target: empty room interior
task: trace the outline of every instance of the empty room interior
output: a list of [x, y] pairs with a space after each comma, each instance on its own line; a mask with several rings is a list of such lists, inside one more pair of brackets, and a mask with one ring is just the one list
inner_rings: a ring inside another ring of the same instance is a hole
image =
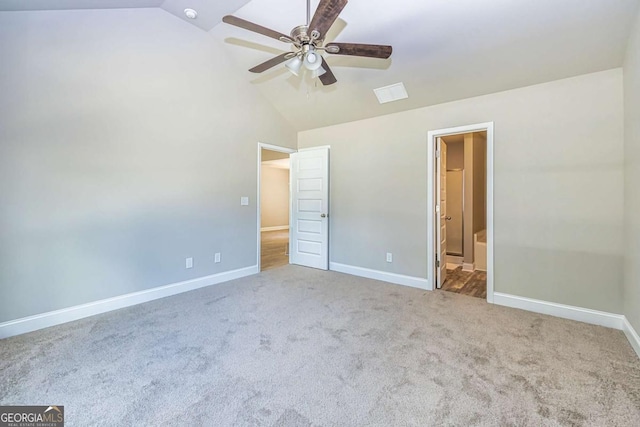
[[640, 0], [395, 1], [319, 0], [0, 0], [0, 424], [25, 420], [27, 412], [74, 425], [366, 426], [640, 425]]

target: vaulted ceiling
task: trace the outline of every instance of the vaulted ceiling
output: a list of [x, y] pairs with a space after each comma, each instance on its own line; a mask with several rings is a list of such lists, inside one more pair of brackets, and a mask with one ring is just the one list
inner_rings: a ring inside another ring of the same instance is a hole
[[[299, 130], [308, 129], [401, 111], [549, 81], [621, 66], [631, 24], [640, 0], [424, 0], [350, 0], [327, 37], [327, 41], [387, 44], [393, 45], [393, 54], [389, 60], [370, 59], [326, 54], [327, 61], [339, 81], [335, 85], [323, 86], [319, 81], [293, 76], [281, 65], [261, 74], [251, 74], [247, 69], [290, 49], [290, 45], [219, 22], [228, 13], [287, 34], [294, 27], [306, 22], [306, 0], [228, 0], [224, 2], [203, 0], [0, 0], [0, 10], [14, 10], [131, 7], [160, 7], [186, 21], [182, 12], [187, 6], [198, 11], [198, 19], [189, 22], [206, 31], [225, 46], [233, 66], [246, 82], [253, 85]], [[408, 99], [381, 105], [377, 101], [372, 89], [403, 81], [409, 94]], [[320, 0], [311, 0], [312, 13]]]

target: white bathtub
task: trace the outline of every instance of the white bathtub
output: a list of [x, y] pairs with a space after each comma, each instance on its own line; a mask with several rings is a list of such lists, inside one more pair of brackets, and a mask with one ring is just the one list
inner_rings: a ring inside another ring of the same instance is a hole
[[486, 241], [487, 243], [486, 234], [486, 230], [482, 230], [474, 234], [474, 258], [475, 269], [478, 270], [486, 271], [487, 267], [487, 256]]

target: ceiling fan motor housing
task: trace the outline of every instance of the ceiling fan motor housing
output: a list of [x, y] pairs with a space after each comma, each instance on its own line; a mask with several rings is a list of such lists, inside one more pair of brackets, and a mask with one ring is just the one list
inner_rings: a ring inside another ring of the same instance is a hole
[[320, 33], [315, 30], [311, 32], [311, 34], [308, 33], [308, 25], [301, 25], [292, 29], [290, 34], [293, 41], [296, 46], [300, 47], [307, 44], [312, 44], [317, 47], [322, 45], [322, 40], [318, 37], [320, 37]]

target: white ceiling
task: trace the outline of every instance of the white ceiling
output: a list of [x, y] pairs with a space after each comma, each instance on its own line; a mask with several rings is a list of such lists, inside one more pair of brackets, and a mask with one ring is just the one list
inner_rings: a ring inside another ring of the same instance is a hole
[[56, 10], [79, 9], [96, 9], [119, 8], [133, 8], [158, 7], [162, 4], [164, 0], [0, 0], [0, 11], [38, 10]]
[[[350, 0], [330, 32], [327, 41], [391, 44], [394, 50], [389, 61], [327, 55], [327, 60], [338, 80], [337, 84], [325, 88], [318, 82], [291, 76], [282, 65], [259, 75], [248, 73], [248, 69], [288, 49], [289, 45], [220, 22], [223, 15], [228, 13], [287, 34], [292, 28], [306, 21], [306, 0], [238, 0], [217, 1], [205, 0], [0, 0], [0, 10], [19, 10], [122, 7], [160, 7], [183, 19], [182, 10], [190, 6], [199, 12], [198, 20], [190, 22], [207, 31], [224, 45], [240, 75], [259, 90], [298, 130], [302, 130], [366, 118], [549, 81], [621, 66], [628, 34], [640, 0], [383, 0]], [[409, 99], [379, 105], [372, 89], [403, 81], [409, 94]], [[313, 11], [320, 0], [311, 0]]]
[[[41, 10], [95, 9], [130, 8], [140, 8], [159, 7], [179, 18], [204, 30], [208, 31], [221, 22], [223, 16], [232, 13], [250, 0], [226, 0], [222, 1], [206, 0], [0, 0], [0, 11]], [[198, 12], [198, 17], [194, 20], [186, 18], [184, 11], [187, 7], [194, 9]]]

